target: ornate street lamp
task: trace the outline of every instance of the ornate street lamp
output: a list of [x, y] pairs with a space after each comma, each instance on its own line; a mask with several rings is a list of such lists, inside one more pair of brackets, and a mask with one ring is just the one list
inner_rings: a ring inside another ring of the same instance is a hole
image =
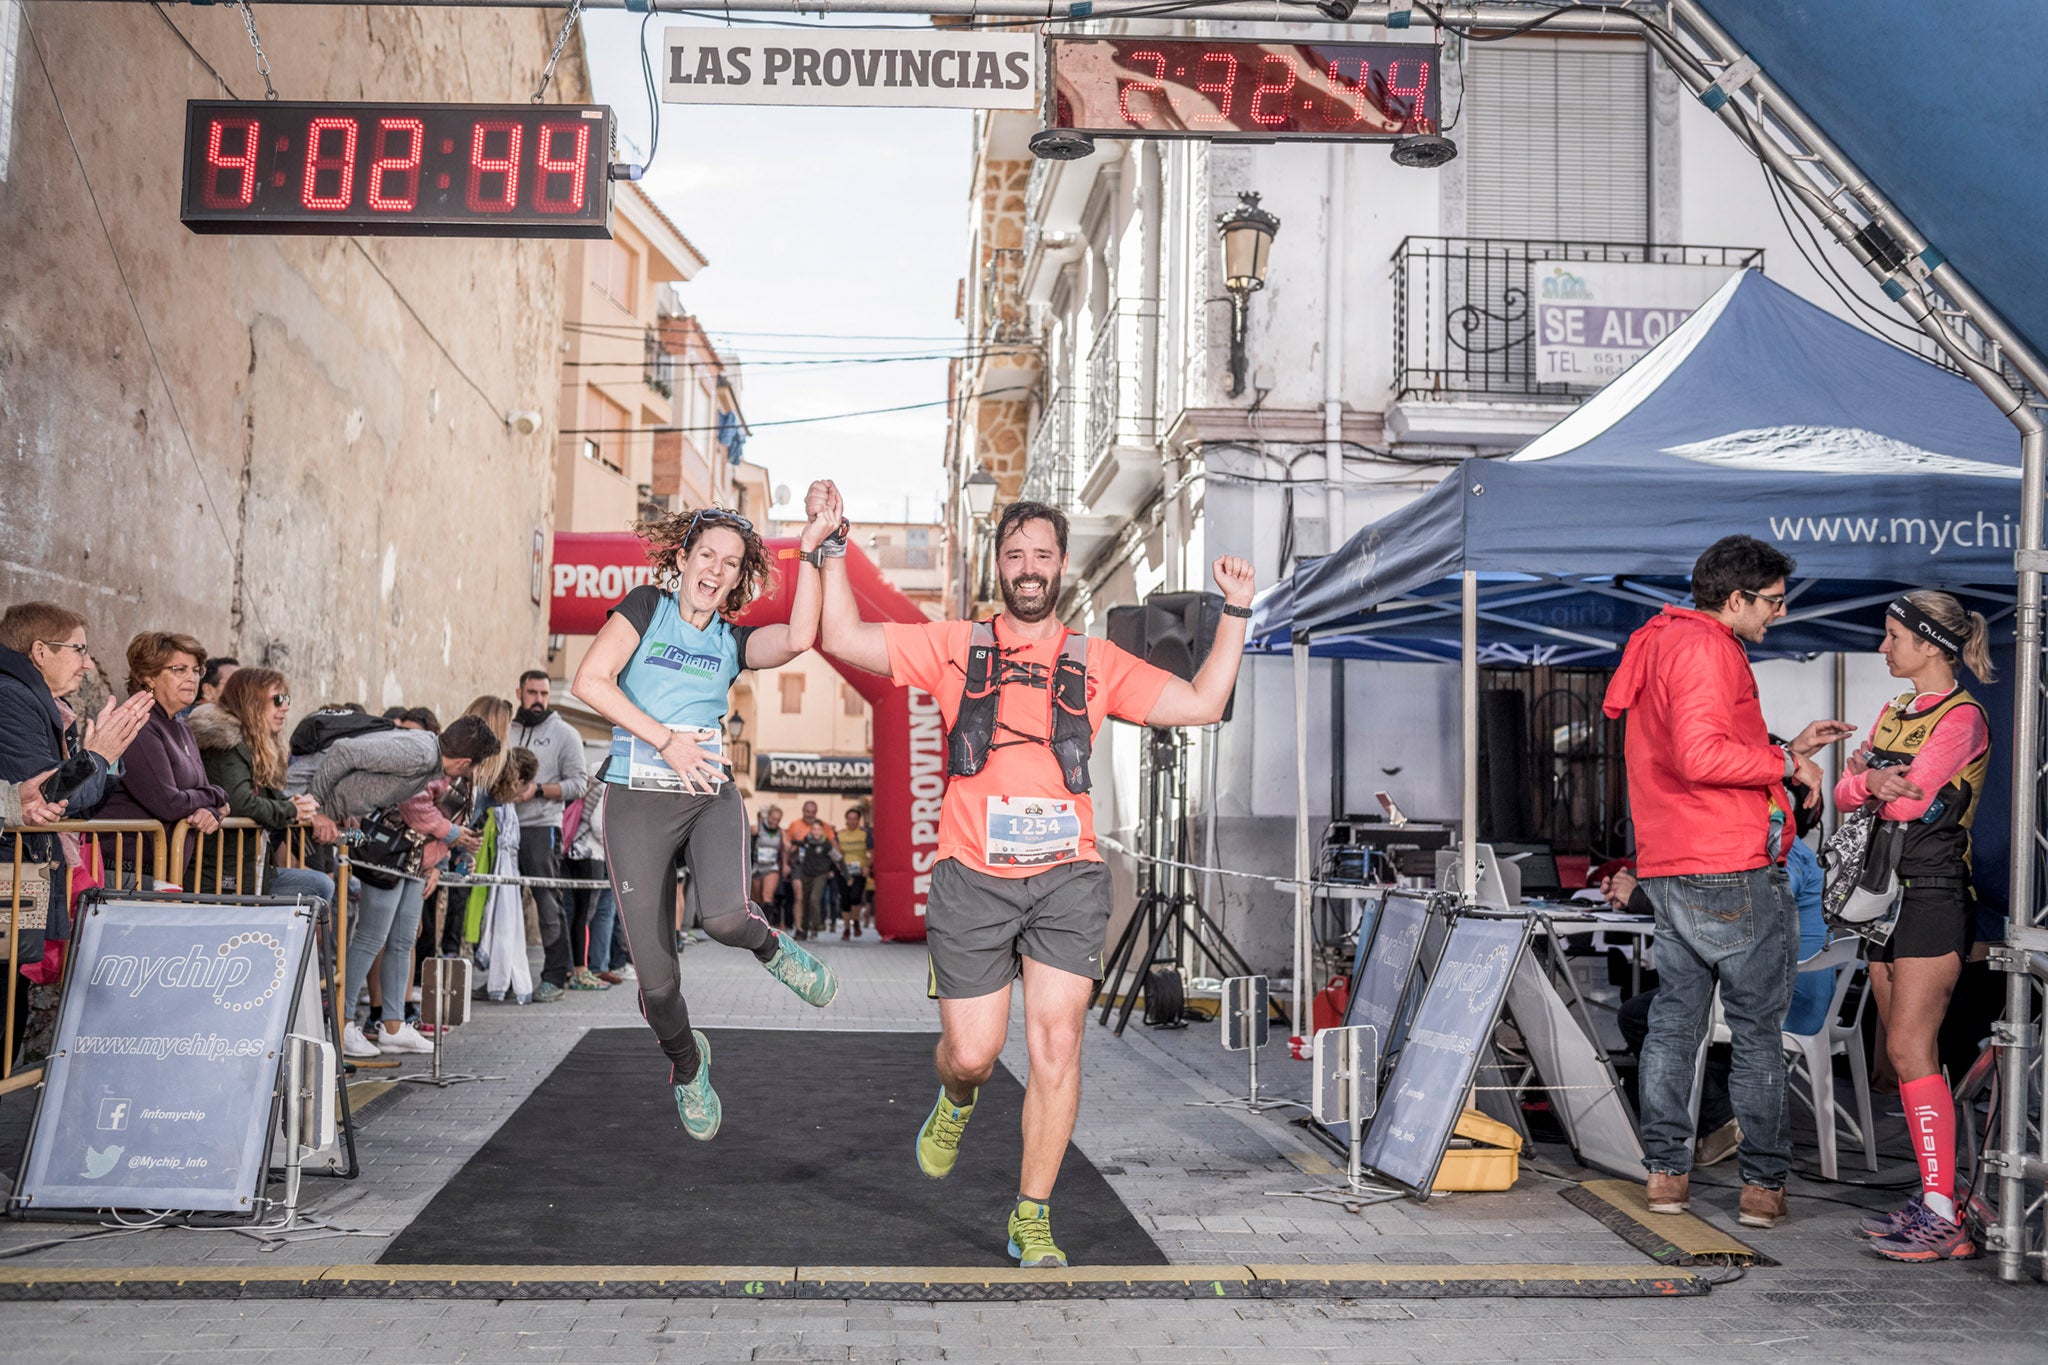
[[998, 488], [998, 481], [985, 464], [978, 464], [976, 470], [966, 481], [963, 489], [972, 515], [977, 521], [985, 520], [993, 510], [994, 501]]
[[1249, 295], [1265, 286], [1270, 245], [1280, 226], [1279, 218], [1259, 207], [1260, 194], [1240, 191], [1238, 207], [1218, 216], [1217, 225], [1222, 239], [1225, 283], [1232, 305], [1232, 313], [1229, 396], [1240, 397], [1244, 388], [1246, 359], [1245, 348]]

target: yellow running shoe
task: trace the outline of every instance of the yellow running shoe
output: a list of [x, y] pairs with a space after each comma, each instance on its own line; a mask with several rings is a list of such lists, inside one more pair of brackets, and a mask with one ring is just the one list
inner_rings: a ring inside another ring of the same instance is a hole
[[1067, 1268], [1067, 1256], [1053, 1243], [1049, 1221], [1049, 1204], [1027, 1199], [1020, 1199], [1008, 1222], [1008, 1254], [1018, 1259], [1019, 1268]]
[[917, 1136], [916, 1157], [920, 1169], [930, 1178], [941, 1179], [949, 1175], [957, 1160], [960, 1138], [978, 1100], [978, 1087], [974, 1099], [964, 1106], [955, 1106], [942, 1087], [937, 1101]]

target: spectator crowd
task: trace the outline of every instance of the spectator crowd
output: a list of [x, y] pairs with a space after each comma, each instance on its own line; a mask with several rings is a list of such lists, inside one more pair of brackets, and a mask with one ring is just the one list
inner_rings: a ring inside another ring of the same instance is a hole
[[[331, 962], [350, 1010], [341, 1034], [350, 1059], [433, 1051], [433, 1024], [422, 1016], [422, 964], [434, 956], [470, 958], [477, 1000], [528, 1005], [623, 984], [635, 975], [607, 875], [604, 812], [579, 732], [553, 707], [549, 676], [536, 668], [519, 677], [514, 699], [480, 695], [446, 726], [427, 706], [393, 706], [376, 715], [354, 701], [295, 708], [290, 678], [282, 671], [209, 654], [200, 640], [176, 631], [143, 631], [126, 644], [120, 700], [95, 657], [85, 616], [53, 602], [23, 602], [0, 613], [0, 852], [0, 865], [23, 868], [19, 887], [0, 888], [0, 915], [20, 903], [15, 964], [30, 988], [9, 1044], [19, 1065], [45, 1056], [73, 909], [88, 889], [110, 887], [307, 898], [330, 926], [343, 864], [347, 863], [347, 945]], [[770, 917], [808, 938], [834, 928], [850, 939], [871, 923], [868, 837], [860, 808], [835, 830], [806, 801], [801, 819], [783, 828], [779, 808], [766, 804], [755, 821], [754, 894]], [[165, 832], [98, 837], [70, 827], [77, 821], [122, 821]], [[687, 872], [679, 871], [677, 942], [689, 942]]]

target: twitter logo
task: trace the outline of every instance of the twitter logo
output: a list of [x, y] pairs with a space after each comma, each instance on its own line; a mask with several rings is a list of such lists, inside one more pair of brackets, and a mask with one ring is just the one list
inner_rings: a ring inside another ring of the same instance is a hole
[[122, 1145], [111, 1145], [103, 1150], [88, 1147], [83, 1175], [88, 1178], [103, 1178], [115, 1169], [125, 1149]]

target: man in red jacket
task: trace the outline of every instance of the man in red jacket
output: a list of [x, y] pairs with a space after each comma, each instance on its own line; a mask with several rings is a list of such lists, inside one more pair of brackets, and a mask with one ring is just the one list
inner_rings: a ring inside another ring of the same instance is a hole
[[1696, 1060], [1717, 982], [1731, 1035], [1730, 1099], [1742, 1133], [1740, 1223], [1769, 1229], [1784, 1221], [1789, 1152], [1785, 1110], [1787, 1081], [1780, 1036], [1796, 973], [1798, 920], [1783, 864], [1788, 839], [1795, 838], [1783, 784], [1796, 778], [1817, 802], [1822, 777], [1810, 754], [1855, 732], [1841, 720], [1814, 720], [1787, 746], [1771, 742], [1744, 643], [1761, 643], [1769, 626], [1783, 614], [1792, 559], [1756, 538], [1730, 535], [1706, 549], [1692, 571], [1693, 610], [1669, 606], [1632, 636], [1604, 699], [1607, 716], [1627, 715], [1626, 760], [1641, 884], [1655, 908], [1660, 987], [1639, 1059], [1643, 1139], [1650, 1211], [1674, 1214], [1688, 1209], [1694, 1126], [1690, 1110]]

